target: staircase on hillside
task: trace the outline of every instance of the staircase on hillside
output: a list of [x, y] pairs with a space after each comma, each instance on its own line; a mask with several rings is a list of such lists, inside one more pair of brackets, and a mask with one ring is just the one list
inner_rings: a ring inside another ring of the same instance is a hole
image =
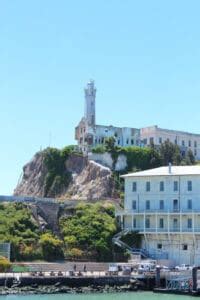
[[[127, 244], [121, 240], [122, 237], [131, 232], [129, 231], [131, 230], [123, 230], [115, 235], [112, 240], [113, 244], [118, 246], [123, 249], [127, 250], [131, 255], [139, 255], [143, 258], [150, 258], [149, 252], [144, 249], [133, 247], [131, 247]], [[134, 240], [133, 243], [134, 245]]]

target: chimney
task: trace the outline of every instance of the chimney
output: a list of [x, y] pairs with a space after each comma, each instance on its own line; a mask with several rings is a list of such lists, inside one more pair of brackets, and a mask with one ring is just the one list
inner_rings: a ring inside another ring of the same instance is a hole
[[173, 173], [172, 172], [172, 165], [173, 164], [169, 163], [169, 174]]

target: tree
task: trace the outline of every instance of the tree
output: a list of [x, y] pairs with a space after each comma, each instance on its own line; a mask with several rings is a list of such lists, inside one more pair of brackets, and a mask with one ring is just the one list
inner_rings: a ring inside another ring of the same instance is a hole
[[190, 148], [187, 152], [186, 156], [186, 160], [189, 165], [194, 165], [196, 161], [195, 162], [195, 157], [191, 149]]
[[6, 258], [1, 256], [0, 259], [0, 272], [5, 272], [11, 267], [11, 263]]
[[161, 145], [160, 149], [160, 153], [161, 161], [162, 165], [167, 165], [170, 163], [172, 163], [176, 165], [180, 165], [182, 159], [179, 146], [174, 144], [167, 140]]
[[109, 261], [112, 257], [112, 239], [117, 230], [116, 222], [114, 215], [114, 206], [110, 204], [98, 204], [80, 204], [76, 207], [74, 215], [70, 217], [64, 217], [60, 219], [60, 224], [61, 230], [65, 240], [66, 244], [67, 254], [74, 253], [74, 249], [82, 251], [83, 255], [88, 258], [91, 257], [95, 258], [100, 261]]
[[57, 259], [63, 259], [64, 256], [63, 251], [63, 242], [49, 233], [46, 233], [42, 235], [40, 239], [40, 243], [42, 250], [43, 257], [48, 261], [53, 261]]
[[107, 152], [114, 152], [116, 150], [115, 147], [115, 142], [116, 142], [114, 137], [108, 137], [110, 138], [106, 138], [105, 141], [105, 148]]

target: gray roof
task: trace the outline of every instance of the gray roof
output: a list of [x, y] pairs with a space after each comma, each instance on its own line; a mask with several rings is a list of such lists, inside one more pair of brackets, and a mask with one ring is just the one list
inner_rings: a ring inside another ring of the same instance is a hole
[[194, 175], [200, 175], [200, 166], [171, 166], [171, 173], [170, 171], [170, 167], [168, 166], [163, 166], [165, 167], [161, 167], [147, 170], [133, 173], [131, 173], [124, 175], [120, 176], [123, 178], [134, 177], [140, 177], [159, 176], [175, 176]]

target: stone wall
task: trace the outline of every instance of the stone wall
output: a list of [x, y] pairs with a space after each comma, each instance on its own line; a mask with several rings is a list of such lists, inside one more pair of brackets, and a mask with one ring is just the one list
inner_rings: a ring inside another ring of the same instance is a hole
[[[114, 162], [110, 153], [106, 152], [107, 153], [89, 153], [88, 156], [89, 160], [91, 160], [101, 164], [111, 169], [113, 169], [113, 166]], [[115, 171], [122, 171], [126, 169], [127, 165], [127, 160], [126, 156], [121, 154], [122, 155], [119, 155], [116, 163], [114, 167]]]

